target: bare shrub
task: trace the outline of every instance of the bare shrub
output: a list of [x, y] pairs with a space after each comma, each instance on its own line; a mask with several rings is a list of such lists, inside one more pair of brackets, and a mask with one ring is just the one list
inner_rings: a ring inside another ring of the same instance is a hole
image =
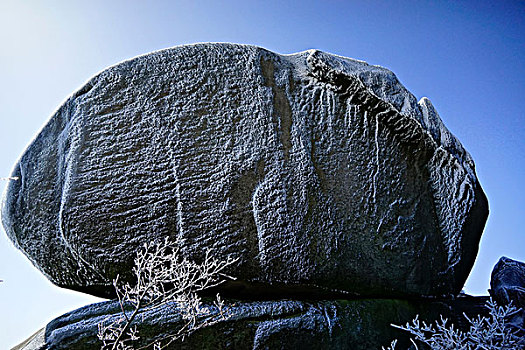
[[[416, 350], [418, 349], [417, 342], [428, 345], [433, 350], [510, 350], [519, 349], [521, 339], [517, 336], [517, 332], [510, 327], [507, 320], [521, 310], [511, 305], [503, 306], [498, 306], [492, 299], [487, 302], [486, 306], [489, 310], [489, 317], [484, 317], [479, 315], [475, 318], [469, 318], [465, 313], [464, 316], [470, 325], [468, 331], [464, 332], [455, 328], [453, 324], [448, 325], [448, 320], [442, 317], [434, 325], [419, 321], [418, 316], [411, 323], [401, 326], [392, 324], [393, 327], [409, 332], [414, 336], [411, 340]], [[397, 341], [395, 339], [387, 349], [381, 348], [384, 350], [395, 350]]]
[[182, 339], [200, 328], [214, 324], [229, 317], [228, 311], [218, 294], [213, 304], [218, 309], [218, 313], [211, 313], [210, 309], [204, 306], [197, 293], [220, 284], [226, 279], [234, 279], [224, 273], [225, 269], [238, 260], [230, 257], [225, 261], [220, 261], [212, 257], [210, 249], [206, 251], [202, 263], [196, 263], [185, 258], [181, 253], [181, 241], [171, 242], [167, 239], [161, 242], [145, 244], [142, 250], [137, 254], [133, 271], [136, 282], [132, 285], [119, 283], [118, 276], [113, 282], [121, 309], [122, 316], [113, 322], [106, 321], [99, 323], [98, 337], [103, 343], [101, 349], [124, 350], [134, 349], [134, 343], [140, 338], [137, 329], [132, 323], [140, 311], [155, 308], [169, 302], [175, 302], [183, 320], [183, 326], [174, 333], [146, 346], [156, 349], [163, 349], [177, 339]]

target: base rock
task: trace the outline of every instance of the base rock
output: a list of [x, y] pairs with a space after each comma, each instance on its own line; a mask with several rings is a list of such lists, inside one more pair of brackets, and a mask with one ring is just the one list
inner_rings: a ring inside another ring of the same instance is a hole
[[[486, 315], [486, 297], [461, 297], [455, 300], [427, 301], [406, 301], [390, 299], [371, 299], [307, 302], [288, 300], [256, 302], [236, 302], [230, 309], [231, 317], [214, 325], [198, 330], [183, 341], [173, 342], [168, 349], [345, 349], [362, 350], [379, 349], [390, 344], [393, 339], [399, 339], [398, 348], [403, 349], [410, 345], [408, 333], [395, 329], [391, 324], [404, 324], [412, 319], [418, 314], [421, 321], [434, 322], [441, 314], [461, 329], [466, 326], [464, 312], [469, 316]], [[120, 308], [118, 302], [103, 302], [81, 308], [57, 318], [21, 345], [15, 350], [90, 350], [100, 348], [101, 344], [96, 337], [98, 324], [104, 320], [110, 322], [119, 316]], [[147, 344], [159, 338], [177, 331], [182, 325], [180, 316], [173, 305], [168, 304], [152, 310], [144, 311], [138, 315], [136, 324], [142, 342], [138, 346]]]

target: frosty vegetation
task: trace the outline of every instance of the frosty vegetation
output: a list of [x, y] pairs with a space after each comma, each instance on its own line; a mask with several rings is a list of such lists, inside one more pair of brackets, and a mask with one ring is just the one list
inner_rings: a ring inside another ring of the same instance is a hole
[[171, 334], [141, 348], [152, 347], [156, 350], [165, 348], [172, 342], [178, 339], [182, 339], [198, 329], [214, 324], [229, 317], [228, 311], [218, 294], [213, 304], [217, 311], [212, 313], [209, 308], [204, 306], [197, 293], [204, 290], [218, 285], [226, 279], [233, 279], [223, 272], [238, 259], [228, 258], [225, 262], [212, 258], [211, 251], [207, 249], [202, 263], [196, 263], [183, 257], [181, 253], [181, 241], [171, 242], [167, 239], [161, 242], [145, 244], [142, 251], [137, 254], [133, 271], [136, 283], [132, 285], [119, 283], [118, 277], [114, 280], [114, 285], [121, 309], [121, 317], [114, 321], [107, 320], [99, 324], [98, 337], [102, 343], [102, 350], [114, 349], [125, 350], [135, 349], [136, 341], [140, 339], [140, 334], [133, 322], [140, 311], [157, 307], [169, 302], [176, 304], [183, 320], [181, 328], [176, 330]]
[[[492, 299], [487, 302], [486, 306], [489, 310], [489, 317], [478, 316], [472, 319], [464, 314], [470, 326], [468, 331], [464, 332], [454, 328], [453, 324], [448, 325], [448, 320], [442, 317], [435, 325], [425, 323], [420, 321], [417, 316], [411, 323], [407, 323], [405, 326], [393, 325], [392, 326], [408, 332], [414, 336], [411, 340], [416, 350], [419, 349], [417, 344], [426, 344], [431, 350], [512, 350], [519, 349], [521, 340], [517, 335], [516, 331], [509, 327], [508, 319], [521, 310], [511, 305], [499, 306]], [[382, 350], [395, 350], [397, 340], [394, 340], [388, 348]]]
[[19, 180], [19, 177], [0, 177], [0, 181], [14, 181]]

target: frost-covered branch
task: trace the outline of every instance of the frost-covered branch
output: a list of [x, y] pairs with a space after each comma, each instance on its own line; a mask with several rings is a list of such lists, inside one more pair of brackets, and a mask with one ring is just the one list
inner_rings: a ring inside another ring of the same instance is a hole
[[[486, 306], [489, 310], [489, 317], [484, 317], [479, 315], [475, 318], [469, 318], [465, 313], [464, 315], [470, 326], [468, 331], [464, 332], [454, 327], [454, 324], [449, 324], [447, 319], [442, 317], [434, 324], [428, 324], [419, 320], [418, 315], [411, 323], [407, 323], [405, 326], [393, 325], [391, 326], [408, 332], [415, 336], [411, 340], [417, 350], [416, 341], [425, 344], [433, 350], [511, 350], [518, 349], [520, 345], [520, 338], [516, 335], [516, 331], [509, 327], [507, 320], [521, 310], [511, 305], [503, 306], [498, 306], [492, 299], [487, 302]], [[394, 350], [397, 341], [395, 341], [385, 350]]]
[[19, 180], [19, 177], [0, 177], [0, 181], [14, 181]]
[[181, 241], [171, 243], [168, 238], [161, 242], [145, 244], [142, 250], [138, 252], [133, 270], [135, 277], [135, 284], [119, 284], [118, 276], [113, 283], [121, 309], [122, 316], [115, 321], [111, 322], [106, 321], [99, 324], [98, 338], [103, 342], [102, 349], [123, 350], [133, 349], [133, 342], [139, 339], [138, 330], [131, 324], [139, 312], [158, 307], [169, 302], [175, 302], [184, 322], [183, 326], [173, 334], [148, 345], [158, 349], [164, 348], [176, 339], [183, 338], [198, 329], [215, 323], [228, 317], [228, 312], [218, 294], [214, 303], [219, 313], [212, 315], [208, 308], [204, 307], [200, 298], [197, 293], [220, 284], [226, 279], [234, 279], [224, 271], [237, 260], [230, 257], [225, 261], [213, 258], [210, 249], [206, 251], [202, 263], [196, 263], [185, 258], [181, 252]]

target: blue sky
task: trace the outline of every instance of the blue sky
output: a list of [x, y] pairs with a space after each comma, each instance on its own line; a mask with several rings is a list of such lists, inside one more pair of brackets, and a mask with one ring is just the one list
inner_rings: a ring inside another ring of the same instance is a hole
[[[154, 50], [195, 42], [232, 42], [258, 45], [280, 53], [290, 53], [314, 48], [384, 66], [392, 70], [406, 87], [419, 99], [424, 96], [430, 98], [447, 126], [460, 140], [475, 160], [478, 177], [489, 199], [490, 214], [476, 263], [465, 288], [470, 294], [486, 294], [492, 267], [501, 255], [525, 261], [525, 240], [522, 229], [525, 225], [525, 107], [525, 1], [328, 1], [111, 1], [47, 1], [3, 0], [0, 4], [0, 177], [8, 176], [16, 160], [33, 137], [64, 99], [97, 72], [122, 60]], [[2, 230], [0, 237], [0, 296], [0, 344], [12, 346], [26, 338], [56, 316], [98, 299], [52, 286], [8, 240]]]

